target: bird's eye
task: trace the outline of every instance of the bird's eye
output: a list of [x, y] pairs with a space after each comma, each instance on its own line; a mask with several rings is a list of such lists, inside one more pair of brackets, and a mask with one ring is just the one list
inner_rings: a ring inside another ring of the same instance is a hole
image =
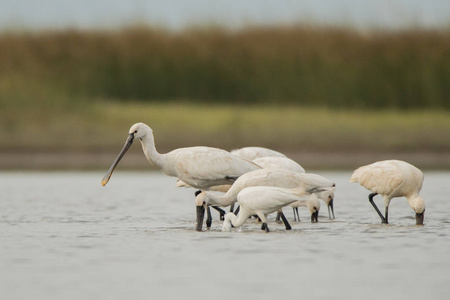
[[134, 133], [137, 133], [137, 130], [135, 130]]

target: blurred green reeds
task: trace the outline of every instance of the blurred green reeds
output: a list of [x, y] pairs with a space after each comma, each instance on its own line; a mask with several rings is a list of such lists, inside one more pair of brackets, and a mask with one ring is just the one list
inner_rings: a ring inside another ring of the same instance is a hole
[[[405, 153], [449, 153], [450, 147], [450, 29], [385, 31], [362, 32], [350, 29], [303, 26], [247, 28], [235, 31], [221, 28], [191, 29], [175, 32], [149, 27], [134, 27], [115, 30], [74, 30], [0, 33], [0, 153], [41, 152], [116, 153], [126, 138], [128, 129], [133, 123], [142, 121], [154, 128], [157, 147], [162, 153], [183, 146], [204, 145], [228, 149], [252, 145], [263, 146], [289, 153], [308, 151], [312, 153]], [[135, 146], [131, 151], [142, 151]]]
[[0, 95], [2, 102], [40, 93], [49, 97], [69, 96], [88, 101], [93, 98], [114, 99], [118, 101], [174, 101], [182, 99], [200, 103], [281, 104], [351, 108], [450, 109], [450, 29], [408, 29], [396, 31], [375, 30], [363, 32], [347, 28], [336, 28], [299, 25], [287, 27], [251, 27], [238, 30], [227, 30], [223, 28], [194, 28], [176, 32], [150, 27], [131, 27], [114, 30], [73, 30], [26, 32], [4, 32], [0, 34]]

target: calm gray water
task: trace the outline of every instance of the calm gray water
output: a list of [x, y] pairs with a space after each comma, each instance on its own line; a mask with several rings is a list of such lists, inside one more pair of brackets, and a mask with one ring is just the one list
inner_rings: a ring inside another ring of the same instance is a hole
[[422, 194], [426, 202], [425, 226], [415, 226], [414, 214], [404, 199], [393, 199], [390, 209], [390, 225], [381, 225], [379, 218], [367, 200], [368, 191], [356, 184], [348, 184], [350, 172], [318, 172], [337, 183], [335, 202], [336, 219], [330, 221], [324, 204], [317, 225], [307, 222], [308, 214], [305, 209], [299, 211], [305, 222], [294, 222], [291, 209], [284, 210], [293, 227], [293, 231], [284, 231], [284, 226], [270, 221], [270, 234], [259, 231], [260, 225], [253, 221], [247, 222], [242, 229], [227, 233], [221, 232], [221, 223], [215, 213], [212, 229], [207, 232], [195, 232], [194, 189], [175, 189], [175, 179], [153, 172], [115, 172], [106, 188], [99, 184], [104, 173], [93, 172], [81, 173], [60, 172], [54, 173], [0, 172], [0, 299], [177, 299], [246, 299], [253, 296], [259, 299], [289, 298], [324, 299], [448, 299], [450, 276], [450, 204], [448, 200], [450, 172], [424, 172], [426, 177]]

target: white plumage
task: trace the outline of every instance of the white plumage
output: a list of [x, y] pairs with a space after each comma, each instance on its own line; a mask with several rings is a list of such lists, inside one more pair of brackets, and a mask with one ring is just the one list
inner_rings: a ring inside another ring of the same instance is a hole
[[[294, 172], [305, 173], [305, 170], [296, 162], [286, 157], [278, 156], [265, 156], [254, 159], [253, 162], [264, 169], [279, 169], [286, 170]], [[218, 186], [214, 186], [209, 189], [211, 191], [216, 191], [226, 193], [230, 189], [231, 185], [222, 185]], [[176, 186], [179, 187], [192, 187], [178, 179]], [[330, 203], [330, 199], [328, 199], [328, 195], [325, 195], [323, 199], [328, 205]], [[266, 154], [270, 154], [272, 150], [264, 148], [256, 148], [267, 150]], [[231, 210], [232, 212], [235, 206], [231, 203]], [[257, 147], [248, 147], [252, 149]], [[207, 221], [207, 224], [210, 224], [210, 221]], [[241, 148], [245, 150], [249, 148]], [[280, 218], [277, 216], [277, 220]]]
[[[237, 195], [245, 188], [255, 186], [267, 186], [289, 188], [295, 188], [303, 184], [306, 190], [319, 193], [324, 191], [324, 189], [334, 191], [335, 184], [331, 181], [317, 174], [301, 173], [278, 169], [261, 169], [244, 174], [235, 181], [229, 190], [225, 194], [209, 191], [202, 192], [197, 196], [196, 201], [197, 210], [201, 207], [206, 207], [210, 205], [222, 206], [225, 207], [234, 204], [237, 200]], [[197, 223], [197, 227], [201, 228], [201, 224]]]
[[260, 157], [253, 160], [252, 161], [264, 169], [280, 169], [287, 170], [300, 173], [305, 173], [305, 171], [303, 167], [292, 159], [286, 157], [276, 156], [267, 156], [263, 157]]
[[250, 161], [237, 157], [226, 151], [221, 149], [208, 147], [190, 147], [177, 149], [165, 154], [158, 153], [155, 146], [152, 130], [149, 126], [143, 123], [136, 123], [129, 129], [129, 136], [122, 150], [103, 179], [102, 186], [107, 183], [114, 169], [122, 157], [132, 144], [134, 139], [140, 139], [144, 153], [148, 161], [167, 175], [177, 177], [184, 182], [195, 188], [206, 190], [217, 185], [229, 184], [241, 175], [247, 172], [259, 169], [261, 168]]
[[[406, 197], [409, 205], [416, 213], [416, 224], [420, 225], [423, 224], [423, 220], [425, 208], [425, 204], [423, 200], [419, 195], [423, 183], [424, 177], [423, 173], [416, 167], [406, 162], [398, 160], [387, 160], [378, 162], [358, 168], [351, 177], [350, 182], [357, 182], [372, 192], [369, 196], [369, 200], [379, 215], [383, 223], [388, 223], [388, 209], [391, 199], [397, 197]], [[373, 201], [373, 197], [378, 194], [382, 195], [384, 199], [385, 211], [385, 216], [382, 215]]]
[[[262, 168], [267, 169], [282, 169], [289, 170], [302, 173], [305, 173], [305, 171], [299, 164], [292, 160], [288, 158], [283, 154], [279, 152], [267, 148], [259, 147], [243, 147], [245, 148], [236, 149], [231, 151], [231, 154], [246, 160], [252, 161], [256, 164]], [[213, 191], [227, 192], [231, 185], [215, 186], [209, 189]], [[178, 187], [192, 188], [193, 187], [179, 179], [178, 178], [176, 185]]]
[[[278, 210], [287, 205], [296, 201], [305, 199], [303, 198], [310, 194], [305, 190], [305, 186], [303, 184], [295, 189], [289, 189], [277, 187], [263, 186], [257, 186], [244, 188], [237, 196], [237, 199], [240, 205], [240, 210], [238, 218], [234, 213], [228, 213], [225, 218], [222, 228], [223, 231], [231, 231], [231, 225], [238, 227], [245, 223], [249, 217], [256, 214], [262, 221], [262, 229], [269, 233], [269, 229], [267, 225], [267, 215]], [[318, 212], [318, 208], [314, 206], [312, 214]]]
[[286, 157], [285, 155], [277, 151], [262, 147], [243, 147], [245, 148], [235, 149], [231, 151], [232, 154], [245, 159], [252, 161], [257, 158], [264, 157], [272, 156], [279, 157]]
[[[208, 147], [190, 147], [177, 149], [165, 154], [158, 153], [155, 147], [154, 139], [152, 129], [147, 125], [143, 123], [136, 123], [130, 128], [128, 137], [124, 146], [116, 159], [102, 180], [102, 186], [107, 184], [115, 168], [132, 144], [135, 139], [140, 139], [144, 153], [148, 161], [167, 175], [177, 177], [183, 182], [198, 189], [207, 190], [215, 186], [228, 185], [247, 172], [260, 169], [255, 163], [238, 157], [233, 155], [227, 151], [221, 149]], [[197, 210], [197, 218], [203, 220], [204, 210]]]
[[[254, 159], [253, 162], [257, 164], [264, 169], [277, 169], [288, 170], [294, 172], [301, 173], [305, 173], [304, 168], [299, 164], [293, 160], [286, 157], [276, 156], [267, 156]], [[317, 193], [318, 198], [324, 201], [328, 208], [329, 219], [335, 218], [334, 211], [334, 190], [329, 190], [321, 193]], [[298, 209], [297, 206], [294, 210], [294, 219], [296, 219], [296, 213], [298, 217]], [[280, 215], [281, 214], [277, 215], [277, 220], [279, 220]]]
[[[327, 188], [334, 191], [335, 185], [333, 182], [322, 176], [316, 174], [304, 173], [300, 173], [278, 169], [261, 169], [246, 173], [236, 180], [228, 191], [224, 194], [206, 191], [201, 193], [197, 196], [196, 203], [197, 206], [208, 205], [228, 206], [236, 202], [238, 193], [244, 188], [254, 186], [266, 186], [290, 188], [294, 188], [299, 186], [299, 184], [304, 184], [306, 190], [313, 190], [317, 188]], [[317, 191], [318, 192], [322, 192], [323, 190]]]
[[307, 207], [311, 214], [311, 222], [314, 222], [313, 223], [318, 221], [318, 213], [320, 210], [320, 203], [319, 199], [317, 195], [313, 193], [314, 194], [309, 194], [301, 199], [290, 204], [288, 205], [293, 208], [294, 214], [294, 220], [296, 220], [300, 221], [300, 218], [298, 212], [298, 207]]
[[[291, 171], [301, 173], [305, 173], [305, 170], [296, 162], [286, 157], [267, 156], [265, 157], [261, 157], [252, 161], [259, 166], [264, 169], [279, 169]], [[212, 191], [216, 191], [226, 193], [230, 188], [232, 184], [223, 185], [211, 187], [209, 190]], [[190, 188], [191, 186], [178, 179], [175, 187], [181, 187]], [[324, 200], [328, 205], [329, 201]], [[326, 195], [324, 199], [328, 198]]]

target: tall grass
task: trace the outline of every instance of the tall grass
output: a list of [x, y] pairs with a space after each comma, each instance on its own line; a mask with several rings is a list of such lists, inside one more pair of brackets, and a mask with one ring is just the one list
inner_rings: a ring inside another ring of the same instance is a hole
[[[125, 140], [130, 126], [137, 122], [145, 122], [153, 128], [157, 147], [162, 153], [179, 147], [203, 145], [229, 149], [255, 145], [268, 147], [287, 153], [294, 153], [304, 151], [323, 153], [346, 153], [369, 152], [450, 153], [450, 111], [414, 110], [399, 114], [394, 111], [341, 110], [292, 106], [268, 106], [212, 105], [177, 103], [134, 103], [104, 102], [100, 100], [85, 105], [70, 104], [64, 107], [48, 106], [36, 110], [33, 106], [17, 107], [13, 110], [0, 110], [0, 156], [2, 151], [9, 152], [59, 151], [64, 152], [117, 152]], [[141, 151], [140, 147], [134, 147], [134, 151]]]
[[29, 104], [38, 99], [55, 99], [50, 106], [57, 105], [59, 99], [73, 97], [77, 99], [112, 98], [121, 101], [152, 101], [157, 99], [164, 102], [181, 99], [199, 102], [308, 105], [354, 108], [417, 108], [450, 109], [450, 29], [436, 30], [412, 29], [392, 32], [386, 31], [360, 32], [350, 29], [301, 26], [286, 27], [259, 27], [232, 31], [219, 28], [207, 29], [187, 29], [178, 33], [147, 27], [138, 27], [107, 31], [70, 30], [20, 33], [7, 31], [0, 35], [0, 106], [19, 99]]

